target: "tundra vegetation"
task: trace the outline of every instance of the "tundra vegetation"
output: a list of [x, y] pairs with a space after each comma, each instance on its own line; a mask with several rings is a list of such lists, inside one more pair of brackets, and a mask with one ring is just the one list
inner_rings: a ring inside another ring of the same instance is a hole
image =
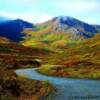
[[[38, 81], [34, 80], [26, 79], [24, 75], [22, 76], [17, 76], [14, 71], [17, 69], [26, 68], [31, 68], [38, 67], [42, 64], [41, 63], [38, 59], [42, 58], [41, 59], [43, 60], [45, 55], [50, 55], [48, 54], [52, 52], [50, 52], [42, 49], [30, 48], [15, 44], [16, 43], [0, 43], [0, 100], [40, 100], [44, 98], [47, 98], [48, 95], [51, 94], [51, 91], [54, 91], [53, 87], [49, 82], [43, 81]], [[31, 51], [31, 55], [30, 53]], [[37, 55], [36, 53], [37, 51]], [[40, 58], [38, 58], [39, 56]]]
[[[46, 65], [42, 65], [42, 67], [40, 67], [37, 71], [44, 74], [49, 75], [63, 77], [78, 78], [95, 79], [100, 79], [100, 34], [95, 35], [93, 38], [91, 38], [86, 40], [79, 43], [74, 43], [74, 45], [67, 44], [67, 45], [62, 51], [62, 49], [61, 47], [62, 52], [57, 53], [59, 54], [54, 54], [51, 56], [50, 56], [46, 59], [47, 61], [48, 62], [44, 64]], [[60, 66], [57, 66], [58, 65]]]
[[[92, 79], [100, 79], [100, 34], [97, 34], [91, 38], [87, 39], [81, 39], [76, 41], [74, 40], [68, 40], [69, 36], [69, 34], [61, 33], [62, 34], [57, 33], [57, 34], [48, 33], [50, 29], [50, 27], [43, 31], [42, 33], [40, 30], [38, 34], [32, 33], [28, 31], [28, 35], [32, 34], [32, 36], [24, 38], [24, 40], [19, 43], [14, 43], [8, 40], [4, 39], [0, 42], [0, 99], [3, 100], [26, 100], [24, 99], [31, 100], [40, 100], [45, 97], [49, 94], [54, 90], [53, 86], [47, 82], [43, 81], [30, 80], [28, 79], [23, 78], [24, 74], [20, 77], [18, 77], [14, 72], [14, 70], [24, 68], [31, 68], [38, 67], [37, 71], [40, 73], [47, 75], [57, 76], [62, 77], [79, 78]], [[42, 61], [43, 62], [39, 62], [34, 59], [37, 59]]]

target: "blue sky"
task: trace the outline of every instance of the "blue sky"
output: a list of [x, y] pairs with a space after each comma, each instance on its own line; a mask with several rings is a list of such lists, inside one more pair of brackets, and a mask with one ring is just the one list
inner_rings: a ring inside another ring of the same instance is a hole
[[52, 18], [56, 16], [69, 16], [74, 17], [81, 20], [91, 24], [100, 24], [100, 0], [0, 0], [0, 16], [4, 16], [9, 17], [14, 19], [19, 18], [29, 21], [34, 23], [43, 22]]

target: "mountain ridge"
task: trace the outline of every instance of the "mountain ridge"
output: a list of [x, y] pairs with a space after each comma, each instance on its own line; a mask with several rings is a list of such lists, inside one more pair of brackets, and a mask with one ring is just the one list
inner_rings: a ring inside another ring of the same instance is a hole
[[[85, 39], [93, 37], [95, 34], [99, 32], [100, 28], [100, 26], [98, 25], [92, 25], [84, 22], [72, 17], [68, 16], [57, 16], [59, 17], [55, 17], [43, 23], [38, 24], [34, 24], [33, 22], [33, 24], [23, 20], [19, 19], [11, 20], [7, 20], [2, 23], [0, 23], [0, 35], [1, 37], [5, 37], [12, 41], [16, 42], [20, 42], [23, 38], [32, 37], [34, 38], [36, 36], [38, 41], [38, 39], [43, 40], [39, 38], [41, 37], [44, 37], [44, 35], [48, 36], [52, 34], [51, 33], [54, 35], [60, 33], [58, 34], [64, 33], [66, 36], [65, 37], [68, 35], [69, 40], [74, 40]], [[29, 31], [24, 31], [24, 30], [28, 30]]]
[[0, 24], [0, 36], [5, 37], [11, 40], [16, 42], [20, 41], [23, 36], [26, 36], [24, 35], [26, 34], [22, 33], [25, 27], [26, 28], [33, 28], [33, 24], [27, 22], [20, 19], [15, 19], [17, 20], [8, 20], [1, 23]]
[[[51, 24], [52, 26], [52, 32], [57, 33], [57, 32], [60, 33], [58, 32], [69, 33], [74, 33], [82, 35], [87, 38], [91, 37], [96, 33], [98, 32], [96, 28], [95, 27], [91, 25], [81, 21], [75, 18], [67, 16], [59, 16], [61, 17], [56, 17], [48, 21], [43, 23], [43, 25], [46, 25]], [[88, 34], [91, 33], [93, 34]]]

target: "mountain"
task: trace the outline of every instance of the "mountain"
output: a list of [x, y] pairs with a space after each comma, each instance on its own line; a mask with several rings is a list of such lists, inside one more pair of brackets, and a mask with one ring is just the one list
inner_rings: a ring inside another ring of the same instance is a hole
[[35, 24], [35, 29], [36, 29], [35, 31], [31, 30], [29, 30], [25, 29], [24, 32], [26, 34], [28, 34], [28, 37], [25, 37], [23, 42], [22, 43], [23, 45], [28, 46], [36, 46], [41, 47], [41, 44], [43, 48], [47, 48], [49, 47], [53, 48], [60, 47], [58, 48], [66, 47], [69, 42], [71, 42], [71, 44], [73, 44], [72, 42], [79, 42], [86, 39], [93, 37], [96, 33], [99, 33], [99, 31], [97, 27], [97, 26], [89, 24], [72, 17], [66, 16], [59, 16], [57, 17], [56, 17], [43, 23], [41, 23]]
[[26, 34], [22, 33], [25, 27], [26, 28], [33, 28], [34, 26], [34, 25], [28, 22], [24, 21], [20, 19], [15, 19], [17, 20], [7, 20], [1, 23], [0, 24], [0, 35], [1, 37], [5, 37], [12, 41], [18, 42], [19, 41], [20, 41], [23, 36], [26, 36], [24, 35]]
[[69, 32], [71, 36], [71, 33], [73, 37], [71, 38], [73, 39], [77, 39], [77, 37], [80, 38], [80, 36], [84, 38], [89, 38], [95, 35], [98, 31], [94, 26], [81, 21], [75, 18], [67, 16], [58, 16], [60, 17], [56, 17], [44, 23], [38, 25], [38, 27], [43, 27], [50, 26], [48, 27], [52, 26], [51, 27], [50, 33], [65, 33], [69, 34]]
[[[0, 19], [2, 19], [2, 23], [0, 23], [0, 35], [1, 37], [5, 37], [9, 39], [11, 41], [17, 42], [22, 41], [20, 40], [24, 39], [23, 41], [26, 43], [25, 41], [27, 40], [29, 45], [29, 43], [30, 41], [33, 46], [33, 42], [34, 40], [38, 41], [38, 43], [42, 42], [44, 43], [53, 42], [57, 41], [57, 44], [59, 40], [61, 40], [60, 42], [64, 41], [66, 44], [66, 40], [80, 40], [90, 38], [96, 34], [97, 33], [98, 33], [100, 27], [98, 26], [100, 25], [91, 25], [87, 23], [81, 21], [75, 18], [67, 16], [57, 16], [59, 17], [54, 17], [54, 18], [43, 23], [38, 24], [34, 24], [34, 25], [28, 22], [24, 21], [20, 19], [12, 20], [3, 20], [3, 18]], [[56, 44], [55, 42], [54, 44]]]

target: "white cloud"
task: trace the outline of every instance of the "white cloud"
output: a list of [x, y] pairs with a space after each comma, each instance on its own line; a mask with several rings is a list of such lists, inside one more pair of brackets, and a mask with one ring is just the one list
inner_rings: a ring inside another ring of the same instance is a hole
[[[47, 21], [48, 20], [52, 18], [52, 17], [64, 15], [66, 16], [70, 16], [74, 17], [78, 19], [81, 19], [86, 22], [93, 23], [100, 23], [99, 17], [100, 15], [99, 16], [100, 10], [99, 11], [100, 5], [100, 3], [99, 5], [100, 0], [96, 1], [98, 0], [1, 0], [6, 2], [3, 3], [0, 2], [1, 4], [2, 11], [0, 11], [0, 15], [3, 16], [15, 19], [18, 18], [25, 19], [23, 20], [29, 21], [34, 23]], [[2, 4], [3, 4], [5, 3], [5, 6], [2, 6]], [[7, 4], [8, 6], [10, 8], [7, 8]]]
[[36, 14], [32, 14], [28, 12], [24, 13], [16, 13], [6, 12], [2, 11], [2, 13], [0, 10], [0, 16], [9, 17], [7, 18], [15, 19], [19, 18], [33, 23], [37, 23], [46, 21], [52, 18], [53, 18], [53, 16], [48, 14], [40, 14], [42, 15]]
[[98, 9], [100, 5], [98, 4], [99, 3], [94, 1], [96, 0], [68, 0], [70, 1], [65, 0], [63, 1], [58, 1], [55, 5], [60, 8], [64, 10], [65, 12], [65, 10], [70, 12], [77, 13], [82, 13], [91, 11], [96, 10]]

